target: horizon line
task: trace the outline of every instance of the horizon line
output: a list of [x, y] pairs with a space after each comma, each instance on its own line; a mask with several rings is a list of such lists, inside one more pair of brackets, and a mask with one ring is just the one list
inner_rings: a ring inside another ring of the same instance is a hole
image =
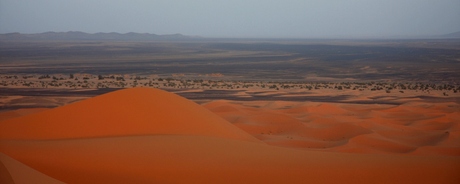
[[414, 36], [404, 35], [382, 36], [348, 36], [344, 35], [340, 36], [322, 36], [300, 37], [288, 37], [278, 36], [268, 37], [246, 36], [208, 36], [194, 35], [190, 35], [179, 33], [159, 34], [155, 33], [143, 32], [136, 32], [132, 31], [128, 32], [118, 32], [114, 31], [108, 32], [95, 32], [73, 31], [47, 31], [43, 32], [26, 33], [22, 32], [10, 32], [0, 33], [0, 35], [15, 34], [27, 35], [31, 35], [49, 33], [81, 33], [94, 35], [95, 34], [119, 34], [123, 35], [130, 34], [142, 34], [146, 35], [169, 36], [174, 35], [190, 37], [190, 38], [209, 39], [254, 39], [259, 40], [270, 39], [291, 40], [296, 39], [305, 40], [309, 39], [332, 40], [380, 40], [403, 39], [445, 39], [460, 38], [460, 36], [455, 36], [449, 37], [449, 35], [456, 34], [460, 34], [460, 31], [456, 32], [438, 35], [420, 35]]

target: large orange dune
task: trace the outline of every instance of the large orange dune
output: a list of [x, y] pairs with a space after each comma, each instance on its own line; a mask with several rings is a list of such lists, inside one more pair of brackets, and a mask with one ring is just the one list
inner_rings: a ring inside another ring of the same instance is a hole
[[[284, 103], [267, 104], [262, 110], [228, 103], [217, 102], [205, 105], [226, 119], [222, 118], [203, 107], [179, 96], [156, 89], [135, 88], [117, 91], [65, 106], [0, 121], [0, 183], [201, 183], [460, 183], [460, 157], [443, 155], [371, 154], [367, 151], [360, 153], [360, 149], [353, 151], [352, 144], [373, 144], [372, 140], [378, 140], [375, 144], [383, 144], [380, 140], [392, 140], [389, 132], [401, 127], [387, 125], [380, 121], [382, 132], [375, 132], [370, 128], [380, 124], [363, 122], [356, 124], [337, 124], [333, 114], [344, 116], [354, 114], [345, 108], [327, 104], [310, 107], [280, 108]], [[446, 137], [428, 134], [410, 140], [403, 135], [397, 134], [404, 146], [421, 146], [427, 141], [442, 139], [443, 144], [450, 145], [449, 140], [455, 143], [459, 136], [450, 136]], [[305, 145], [302, 141], [298, 143], [286, 141], [283, 144], [281, 137], [302, 137], [307, 145], [333, 144], [329, 147], [345, 149], [347, 153], [291, 148]], [[383, 107], [362, 116], [363, 119], [370, 118], [393, 107]], [[330, 118], [321, 118], [322, 109], [334, 109]], [[430, 128], [429, 122], [419, 122], [421, 127]], [[458, 116], [454, 115], [444, 117], [446, 122]], [[19, 178], [23, 171], [23, 178], [34, 178], [36, 182]], [[302, 120], [312, 122], [306, 129], [301, 127], [306, 125]], [[313, 115], [304, 114], [305, 110], [310, 111]], [[409, 130], [418, 135], [419, 130]], [[443, 125], [434, 127], [443, 129]]]
[[122, 90], [64, 106], [55, 109], [16, 118], [6, 120], [0, 123], [0, 139], [43, 139], [84, 138], [95, 137], [164, 134], [195, 135], [222, 137], [240, 140], [253, 141], [259, 141], [243, 131], [232, 125], [223, 119], [193, 102], [171, 93], [150, 88], [134, 88], [136, 89]]

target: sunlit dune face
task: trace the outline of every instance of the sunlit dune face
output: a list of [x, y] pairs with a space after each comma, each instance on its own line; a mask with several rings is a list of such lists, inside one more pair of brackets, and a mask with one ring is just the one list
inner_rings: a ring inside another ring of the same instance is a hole
[[191, 135], [203, 135], [233, 138], [251, 141], [259, 141], [241, 130], [240, 130], [214, 114], [194, 103], [174, 94], [155, 89], [147, 88], [135, 88], [115, 92], [65, 106], [28, 116], [6, 120], [0, 124], [1, 130], [0, 138], [9, 139], [50, 139], [73, 138], [98, 137], [113, 136], [136, 135], [168, 134]]
[[46, 183], [256, 183], [341, 183], [458, 183], [460, 179], [458, 172], [460, 161], [458, 155], [459, 131], [457, 106], [439, 103], [432, 109], [421, 104], [393, 105], [370, 105], [358, 106], [347, 104], [296, 102], [251, 102], [213, 101], [202, 106], [171, 93], [155, 89], [136, 88], [117, 91], [54, 109], [32, 112], [23, 116], [17, 114], [0, 121], [0, 183]]
[[336, 152], [398, 154], [460, 155], [459, 140], [460, 133], [458, 117], [460, 108], [459, 104], [447, 103], [438, 103], [434, 104], [422, 103], [409, 103], [402, 105], [364, 105], [306, 102], [275, 103], [271, 102], [246, 102], [214, 101], [203, 106], [261, 140], [271, 145], [309, 150], [320, 150]]

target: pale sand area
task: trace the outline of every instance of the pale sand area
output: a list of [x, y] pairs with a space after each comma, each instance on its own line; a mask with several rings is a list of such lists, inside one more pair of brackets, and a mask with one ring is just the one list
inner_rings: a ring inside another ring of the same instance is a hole
[[4, 154], [0, 158], [4, 167], [0, 168], [2, 183], [12, 182], [21, 183], [13, 177], [18, 175], [14, 168], [22, 167], [31, 172], [38, 171], [37, 181], [47, 182], [50, 178], [68, 183], [339, 183], [460, 183], [460, 159], [458, 155], [459, 139], [458, 104], [450, 103], [425, 104], [417, 102], [400, 105], [362, 105], [308, 102], [260, 101], [245, 102], [231, 101], [213, 101], [202, 106], [174, 94], [155, 89], [135, 88], [121, 90], [49, 110], [37, 110], [26, 115], [18, 113], [0, 122], [0, 152]]

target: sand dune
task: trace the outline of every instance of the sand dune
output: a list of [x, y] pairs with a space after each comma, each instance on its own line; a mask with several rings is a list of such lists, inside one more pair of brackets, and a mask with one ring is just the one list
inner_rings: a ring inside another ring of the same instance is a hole
[[2, 121], [8, 119], [24, 116], [26, 115], [35, 113], [40, 112], [48, 109], [46, 108], [30, 108], [28, 109], [21, 109], [9, 111], [4, 112], [0, 112], [0, 121]]
[[270, 146], [252, 142], [210, 137], [192, 136], [176, 136], [138, 136], [91, 139], [58, 140], [54, 141], [2, 141], [3, 151], [21, 161], [42, 172], [62, 181], [72, 183], [141, 183], [145, 182], [164, 183], [301, 183], [309, 182], [316, 183], [335, 183], [339, 182], [356, 183], [390, 183], [394, 182], [409, 183], [455, 183], [460, 181], [460, 177], [457, 173], [460, 161], [458, 157], [424, 157], [368, 155], [301, 151]]
[[[413, 127], [404, 128], [408, 135], [398, 132], [402, 125], [385, 111], [398, 108], [394, 106], [376, 107], [370, 106], [371, 112], [359, 107], [351, 108], [337, 104], [268, 102], [248, 102], [216, 101], [201, 106], [176, 95], [156, 89], [137, 88], [117, 91], [61, 107], [5, 120], [0, 122], [0, 183], [34, 183], [27, 180], [17, 180], [18, 173], [23, 171], [28, 173], [39, 181], [74, 183], [396, 183], [460, 183], [460, 158], [458, 154], [458, 142], [460, 138], [457, 122], [452, 119], [457, 117], [456, 111], [450, 111], [443, 117], [439, 116], [422, 119], [414, 118]], [[442, 122], [443, 126], [436, 126], [429, 132], [429, 121]], [[445, 112], [443, 108], [439, 108], [439, 113]]]
[[57, 180], [38, 171], [0, 152], [0, 180], [2, 184], [26, 183], [45, 184], [62, 184], [63, 182]]
[[135, 135], [164, 134], [195, 135], [205, 135], [251, 141], [259, 141], [246, 133], [235, 127], [221, 118], [196, 104], [186, 99], [171, 93], [151, 88], [133, 88], [110, 93], [93, 98], [39, 113], [21, 117], [10, 119], [0, 122], [0, 138], [5, 139], [56, 139]]
[[357, 105], [347, 104], [309, 102], [246, 102], [216, 101], [203, 105], [207, 108], [257, 138], [271, 145], [295, 148], [321, 150], [339, 152], [346, 152], [406, 154], [433, 154], [460, 155], [459, 149], [460, 105], [453, 103], [432, 103], [410, 102], [400, 105], [362, 104]]

